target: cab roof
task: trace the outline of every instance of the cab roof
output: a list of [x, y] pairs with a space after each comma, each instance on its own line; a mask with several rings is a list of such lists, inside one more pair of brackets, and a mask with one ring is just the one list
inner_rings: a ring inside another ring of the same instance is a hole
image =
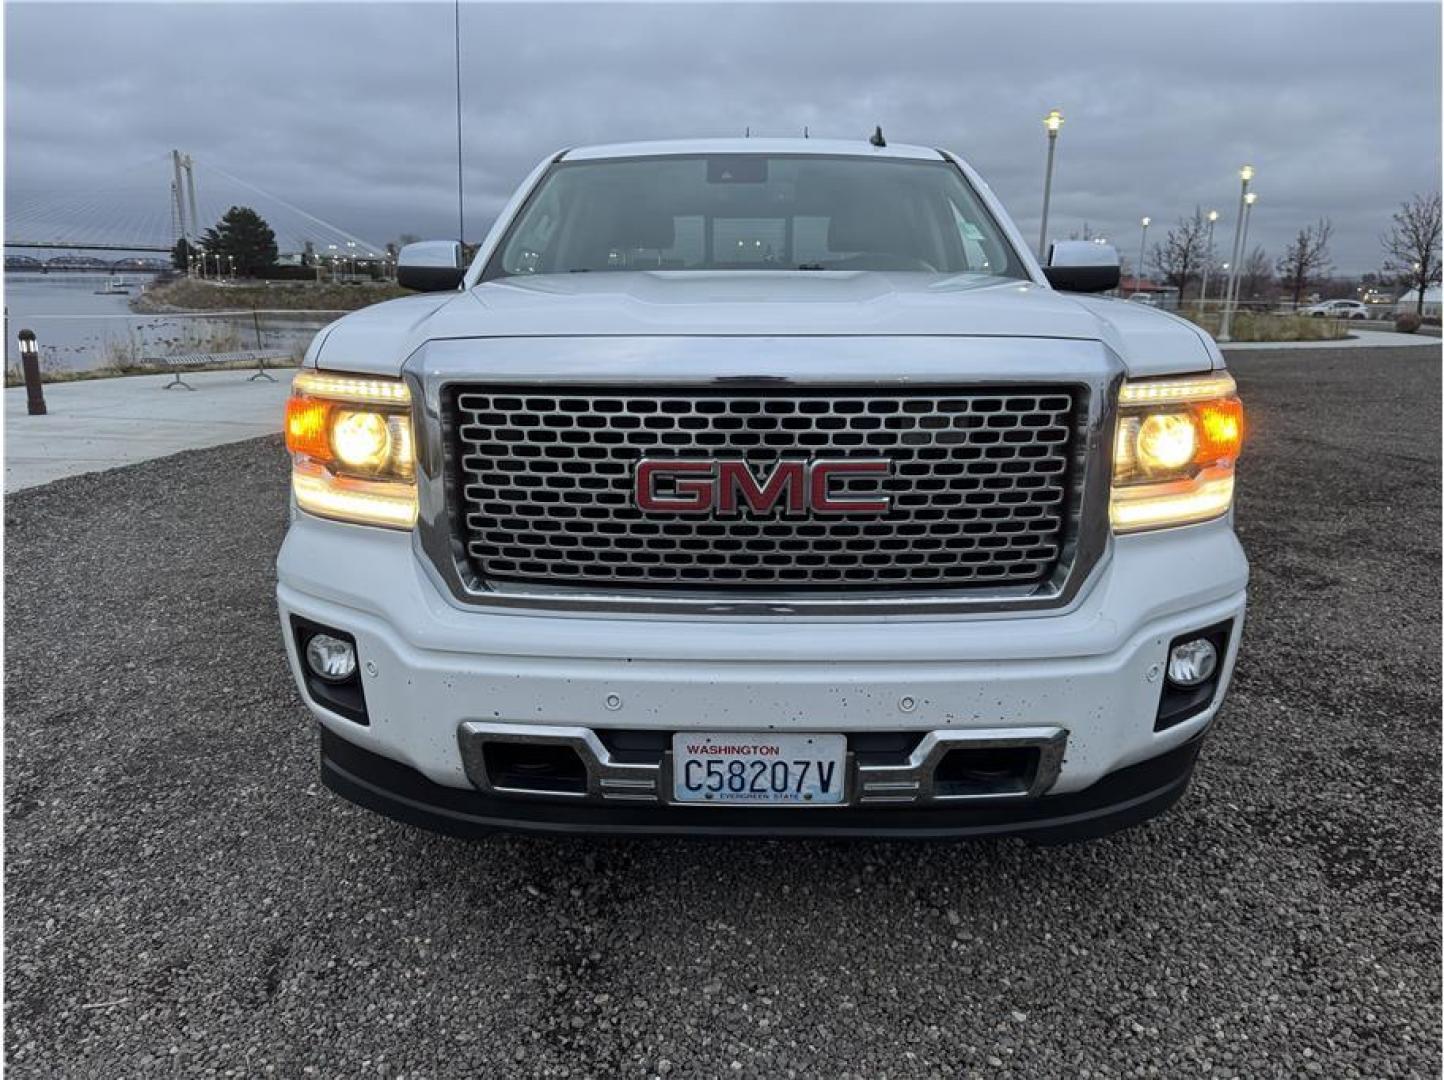
[[895, 144], [877, 147], [864, 140], [847, 140], [800, 138], [714, 138], [636, 142], [598, 145], [568, 149], [557, 155], [555, 160], [592, 160], [702, 154], [748, 154], [852, 156], [937, 161], [944, 159], [939, 150], [918, 146]]

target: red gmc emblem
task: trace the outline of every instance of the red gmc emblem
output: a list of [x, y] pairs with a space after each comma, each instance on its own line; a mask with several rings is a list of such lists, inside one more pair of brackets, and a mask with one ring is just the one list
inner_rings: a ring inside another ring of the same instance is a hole
[[651, 458], [640, 461], [635, 468], [635, 503], [640, 510], [651, 513], [738, 515], [746, 507], [758, 515], [779, 511], [788, 515], [829, 515], [886, 512], [890, 506], [890, 496], [859, 497], [855, 492], [840, 493], [833, 482], [838, 478], [861, 475], [885, 477], [891, 474], [890, 459], [842, 459], [782, 460], [755, 473], [744, 459]]

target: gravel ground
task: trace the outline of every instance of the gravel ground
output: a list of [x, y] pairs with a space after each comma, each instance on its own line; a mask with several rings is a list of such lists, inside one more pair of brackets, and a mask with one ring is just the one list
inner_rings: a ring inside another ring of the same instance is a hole
[[978, 1076], [1419, 1076], [1439, 1073], [1440, 356], [1435, 348], [1245, 354], [1235, 364], [1252, 415], [1238, 523], [1254, 564], [1252, 608], [1234, 690], [1185, 801], [1156, 823], [1085, 846], [1038, 850], [1013, 840], [956, 845], [442, 840], [349, 808], [318, 785], [314, 734], [284, 668], [271, 596], [274, 554], [283, 534], [284, 464], [276, 440], [250, 442], [62, 482], [6, 500], [6, 1059], [14, 1077], [143, 1075], [849, 1077]]

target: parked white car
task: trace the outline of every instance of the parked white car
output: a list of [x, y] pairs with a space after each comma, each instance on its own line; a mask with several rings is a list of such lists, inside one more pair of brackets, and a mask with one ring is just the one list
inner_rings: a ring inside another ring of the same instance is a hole
[[467, 268], [452, 241], [407, 246], [398, 260], [401, 283], [431, 292], [362, 309], [324, 328], [309, 348], [287, 409], [294, 514], [278, 562], [277, 597], [289, 661], [303, 699], [320, 723], [323, 782], [348, 799], [407, 822], [458, 835], [509, 828], [537, 832], [956, 837], [1022, 834], [1043, 843], [1096, 836], [1158, 814], [1180, 797], [1228, 686], [1243, 624], [1248, 567], [1231, 523], [1243, 411], [1218, 348], [1197, 326], [1143, 305], [1087, 295], [1118, 285], [1117, 253], [1093, 242], [1056, 243], [1040, 267], [988, 186], [956, 156], [930, 148], [816, 140], [744, 139], [599, 146], [549, 155], [521, 186]]
[[1343, 299], [1336, 299], [1321, 302], [1302, 309], [1302, 313], [1312, 317], [1346, 319], [1367, 319], [1371, 317], [1371, 310], [1369, 306], [1357, 300]]

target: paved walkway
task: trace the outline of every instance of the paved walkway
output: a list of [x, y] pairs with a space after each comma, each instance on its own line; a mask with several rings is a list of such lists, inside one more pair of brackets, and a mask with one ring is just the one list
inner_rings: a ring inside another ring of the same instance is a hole
[[184, 377], [197, 390], [161, 389], [170, 379], [169, 374], [102, 379], [45, 385], [47, 416], [28, 416], [24, 387], [5, 389], [5, 489], [6, 494], [74, 475], [110, 469], [192, 449], [213, 446], [280, 432], [292, 371], [275, 371], [276, 382], [248, 381], [248, 371], [187, 372]]

